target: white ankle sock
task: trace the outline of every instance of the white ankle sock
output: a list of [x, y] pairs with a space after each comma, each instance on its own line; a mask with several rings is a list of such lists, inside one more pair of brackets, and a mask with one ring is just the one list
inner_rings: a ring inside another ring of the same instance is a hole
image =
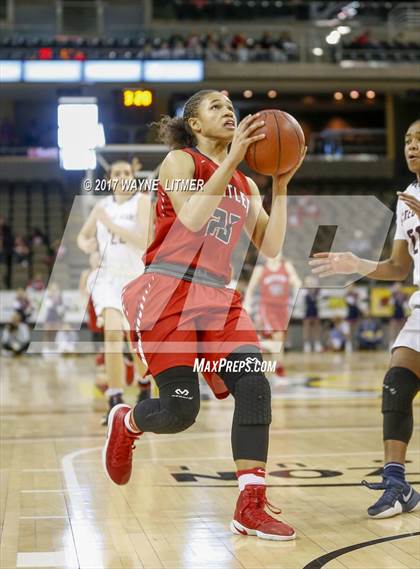
[[123, 390], [120, 388], [108, 388], [105, 393], [105, 395], [109, 398], [116, 395], [121, 395], [123, 394]]
[[250, 484], [257, 485], [265, 485], [265, 470], [262, 468], [252, 468], [254, 469], [243, 470], [237, 471], [237, 477], [239, 486], [239, 490], [242, 492], [244, 490], [245, 486]]
[[141, 431], [133, 429], [130, 422], [132, 412], [131, 410], [125, 415], [124, 420], [124, 424], [128, 431], [135, 434], [139, 434]]

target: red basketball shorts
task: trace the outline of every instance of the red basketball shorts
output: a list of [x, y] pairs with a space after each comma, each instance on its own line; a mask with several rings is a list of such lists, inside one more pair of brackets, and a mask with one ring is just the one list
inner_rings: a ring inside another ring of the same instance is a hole
[[[259, 346], [255, 329], [249, 317], [242, 307], [240, 294], [236, 291], [226, 288], [217, 288], [201, 284], [192, 283], [170, 276], [153, 273], [146, 273], [133, 280], [124, 288], [122, 296], [124, 312], [130, 326], [130, 338], [139, 355], [148, 366], [150, 373], [154, 376], [169, 368], [177, 366], [193, 366], [197, 358], [202, 358], [211, 363], [227, 356], [233, 351], [243, 345]], [[228, 390], [219, 376], [211, 371], [203, 374], [217, 397], [222, 398], [228, 396]]]
[[88, 305], [87, 310], [88, 308], [88, 327], [91, 332], [98, 333], [103, 333], [103, 327], [98, 327], [97, 324], [97, 316], [95, 311], [93, 302], [91, 297], [89, 297]]
[[289, 321], [289, 312], [287, 304], [280, 304], [272, 305], [261, 303], [259, 307], [262, 327], [262, 332], [268, 335], [276, 331], [283, 331], [287, 330]]

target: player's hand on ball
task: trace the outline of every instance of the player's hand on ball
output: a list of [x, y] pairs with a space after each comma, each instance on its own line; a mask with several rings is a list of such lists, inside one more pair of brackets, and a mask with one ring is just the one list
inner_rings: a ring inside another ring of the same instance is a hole
[[309, 265], [312, 267], [312, 273], [316, 274], [321, 278], [331, 276], [337, 274], [350, 274], [358, 272], [358, 266], [359, 258], [351, 252], [327, 253], [316, 253], [313, 260], [309, 261]]
[[263, 133], [257, 135], [253, 135], [255, 130], [264, 126], [265, 122], [260, 118], [260, 114], [258, 113], [254, 115], [249, 115], [240, 122], [236, 130], [232, 140], [228, 157], [234, 162], [236, 167], [244, 158], [249, 145], [265, 138], [267, 136]]
[[416, 199], [414, 196], [401, 192], [397, 192], [397, 196], [398, 195], [400, 200], [404, 202], [420, 219], [420, 200]]
[[289, 182], [297, 171], [301, 166], [305, 158], [307, 150], [307, 145], [302, 150], [301, 156], [297, 165], [291, 170], [283, 174], [273, 176], [273, 188], [276, 192], [276, 190], [281, 190], [286, 188]]

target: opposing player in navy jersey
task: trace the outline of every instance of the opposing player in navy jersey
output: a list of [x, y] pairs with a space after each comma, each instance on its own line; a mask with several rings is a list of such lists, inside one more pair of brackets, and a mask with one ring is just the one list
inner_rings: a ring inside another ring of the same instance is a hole
[[[270, 217], [264, 210], [257, 185], [237, 169], [250, 144], [264, 138], [264, 134], [255, 135], [255, 130], [264, 124], [259, 115], [247, 116], [238, 126], [231, 101], [219, 91], [204, 90], [195, 94], [187, 101], [181, 118], [164, 117], [160, 123], [161, 139], [174, 149], [166, 157], [160, 167], [158, 197], [156, 207], [156, 237], [144, 255], [145, 273], [127, 286], [123, 295], [124, 308], [138, 352], [146, 362], [159, 388], [159, 398], [141, 402], [133, 409], [125, 405], [116, 406], [111, 413], [103, 458], [107, 474], [117, 484], [126, 484], [131, 476], [133, 443], [144, 432], [177, 433], [190, 427], [195, 421], [200, 405], [199, 382], [194, 365], [200, 355], [210, 364], [228, 363], [215, 373], [207, 370], [204, 375], [218, 398], [232, 394], [235, 400], [231, 443], [237, 470], [240, 493], [231, 526], [234, 533], [276, 540], [294, 540], [295, 530], [266, 512], [265, 475], [271, 417], [271, 398], [269, 382], [261, 370], [262, 356], [255, 330], [249, 317], [242, 307], [239, 292], [226, 287], [231, 277], [231, 256], [243, 229], [266, 257], [275, 257], [282, 250], [286, 227], [286, 203], [287, 185], [303, 159], [304, 152], [295, 170], [273, 178], [273, 201]], [[191, 181], [191, 191], [170, 190], [176, 180]]]
[[[405, 479], [405, 465], [407, 448], [413, 431], [413, 401], [420, 387], [420, 291], [416, 290], [410, 299], [409, 304], [411, 313], [393, 344], [390, 366], [384, 378], [382, 403], [385, 462], [382, 482], [377, 484], [363, 482], [368, 488], [384, 491], [379, 500], [368, 509], [369, 516], [375, 518], [387, 518], [395, 515], [420, 509], [420, 494], [415, 491]], [[378, 263], [360, 258], [349, 252], [343, 253], [321, 253], [314, 255], [318, 258], [309, 263], [315, 267], [313, 271], [324, 277], [339, 273], [344, 274], [358, 273], [373, 279], [398, 281], [406, 279], [412, 266], [414, 270], [413, 281], [416, 286], [420, 287], [420, 118], [410, 125], [405, 136], [405, 156], [409, 171], [416, 175], [416, 180], [409, 185], [404, 192], [398, 192], [399, 197], [396, 214], [396, 229], [393, 248], [390, 258]]]

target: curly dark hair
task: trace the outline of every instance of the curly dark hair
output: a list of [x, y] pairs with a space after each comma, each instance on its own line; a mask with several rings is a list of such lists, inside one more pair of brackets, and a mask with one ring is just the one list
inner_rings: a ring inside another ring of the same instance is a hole
[[208, 95], [215, 92], [215, 90], [200, 90], [191, 96], [185, 104], [182, 117], [171, 117], [167, 115], [163, 116], [157, 123], [152, 123], [158, 126], [158, 137], [160, 141], [170, 146], [171, 149], [177, 149], [195, 146], [196, 142], [195, 137], [188, 123], [188, 119], [197, 116], [198, 109], [203, 99]]

